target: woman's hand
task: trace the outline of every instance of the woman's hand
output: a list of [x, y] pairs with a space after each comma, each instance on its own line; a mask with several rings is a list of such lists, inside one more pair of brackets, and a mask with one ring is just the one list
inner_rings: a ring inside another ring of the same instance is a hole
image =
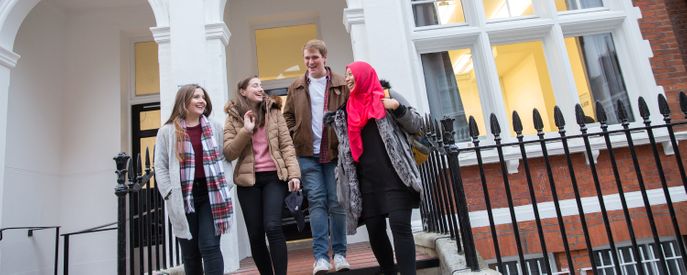
[[298, 191], [300, 188], [300, 180], [297, 178], [292, 178], [288, 183], [288, 188], [289, 192], [291, 192]]
[[245, 128], [248, 132], [252, 132], [255, 126], [255, 117], [251, 109], [244, 114], [244, 130]]
[[400, 105], [400, 104], [396, 99], [390, 98], [382, 98], [381, 100], [383, 104], [385, 109], [392, 110], [396, 110]]

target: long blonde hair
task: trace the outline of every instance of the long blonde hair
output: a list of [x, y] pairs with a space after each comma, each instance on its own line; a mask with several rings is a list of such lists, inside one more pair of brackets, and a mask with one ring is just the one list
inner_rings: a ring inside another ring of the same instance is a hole
[[[234, 101], [235, 103], [240, 117], [243, 117], [247, 111], [252, 110], [255, 116], [256, 127], [254, 131], [258, 128], [264, 127], [266, 119], [266, 100], [264, 100], [255, 107], [246, 100], [245, 96], [241, 95], [241, 90], [246, 90], [251, 80], [259, 77], [255, 76], [252, 76], [246, 78], [242, 80], [237, 83], [236, 96]], [[225, 111], [225, 112], [229, 113], [229, 105]]]
[[212, 104], [208, 94], [204, 88], [197, 84], [186, 84], [179, 88], [176, 95], [173, 108], [169, 118], [164, 124], [174, 124], [175, 130], [177, 153], [177, 159], [182, 162], [184, 153], [183, 144], [186, 134], [186, 130], [181, 125], [181, 120], [185, 119], [188, 111], [186, 107], [191, 101], [196, 89], [201, 89], [204, 94], [206, 105], [203, 115], [207, 117], [212, 113]]

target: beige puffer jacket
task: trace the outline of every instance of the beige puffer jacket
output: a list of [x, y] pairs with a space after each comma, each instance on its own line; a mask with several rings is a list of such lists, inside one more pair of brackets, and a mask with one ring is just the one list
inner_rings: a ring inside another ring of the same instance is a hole
[[[233, 177], [235, 185], [246, 187], [255, 185], [254, 156], [252, 144], [252, 139], [253, 133], [246, 131], [243, 125], [243, 117], [239, 113], [235, 102], [230, 100], [224, 108], [228, 115], [224, 127], [224, 142], [223, 151], [225, 158], [229, 161], [239, 158], [235, 167]], [[279, 179], [287, 181], [293, 178], [300, 178], [300, 170], [296, 156], [292, 140], [281, 111], [281, 100], [278, 98], [274, 99], [268, 98], [267, 107], [269, 111], [265, 126], [269, 141], [268, 145], [271, 157], [275, 162]]]

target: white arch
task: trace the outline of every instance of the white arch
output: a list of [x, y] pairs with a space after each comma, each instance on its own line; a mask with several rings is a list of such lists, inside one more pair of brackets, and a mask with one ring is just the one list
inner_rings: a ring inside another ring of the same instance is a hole
[[13, 49], [14, 42], [19, 28], [28, 14], [41, 0], [5, 0], [0, 3], [0, 46], [8, 50]]
[[153, 11], [157, 26], [155, 27], [169, 27], [169, 0], [148, 0], [149, 3]]
[[30, 11], [37, 5], [40, 0], [0, 0], [0, 111], [0, 210], [0, 226], [2, 226], [3, 216], [3, 208], [5, 180], [5, 163], [6, 155], [8, 103], [9, 87], [11, 71], [15, 66], [20, 56], [13, 52], [14, 42], [20, 26]]

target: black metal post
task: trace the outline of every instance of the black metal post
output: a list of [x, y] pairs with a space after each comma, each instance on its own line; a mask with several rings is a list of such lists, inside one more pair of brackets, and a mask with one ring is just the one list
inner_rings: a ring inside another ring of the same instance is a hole
[[567, 260], [569, 270], [571, 275], [575, 275], [575, 270], [568, 241], [565, 225], [560, 207], [560, 202], [558, 197], [556, 185], [552, 169], [550, 162], [543, 131], [544, 127], [543, 121], [541, 115], [537, 109], [533, 109], [533, 121], [535, 129], [539, 138], [539, 143], [542, 150], [542, 154], [547, 172], [548, 180], [557, 217], [558, 224], [561, 231], [562, 238]]
[[520, 267], [522, 274], [528, 274], [521, 241], [518, 223], [516, 218], [511, 190], [510, 182], [508, 178], [508, 172], [501, 142], [501, 129], [495, 114], [490, 114], [490, 124], [491, 132], [494, 136], [494, 140], [495, 142], [501, 170], [508, 205], [514, 236], [516, 243], [516, 247], [520, 263]]
[[[645, 275], [644, 271], [642, 267], [642, 261], [639, 250], [628, 207], [625, 196], [624, 190], [619, 171], [614, 151], [608, 130], [607, 118], [606, 113], [601, 103], [597, 101], [596, 104], [596, 114], [597, 120], [600, 124], [600, 126], [610, 161], [615, 181], [622, 207], [626, 224], [632, 245], [632, 251], [634, 255], [638, 255], [636, 261], [638, 264], [637, 270], [640, 275]], [[617, 261], [618, 265], [621, 262]]]
[[58, 226], [56, 227], [55, 228], [55, 246], [54, 265], [54, 275], [57, 275], [58, 273], [58, 268], [59, 248], [59, 237], [60, 227]]
[[533, 208], [539, 239], [543, 257], [546, 267], [546, 273], [551, 275], [551, 265], [549, 259], [542, 225], [536, 196], [529, 164], [524, 141], [522, 122], [517, 112], [513, 110], [512, 119], [513, 128], [516, 134], [523, 164], [530, 197]]
[[69, 249], [70, 235], [64, 235], [63, 255], [63, 275], [68, 275], [69, 271], [67, 270], [69, 270], [68, 265], [69, 267]]
[[469, 212], [467, 204], [467, 198], [464, 190], [461, 176], [458, 156], [459, 152], [458, 148], [453, 137], [454, 132], [453, 125], [453, 119], [449, 118], [446, 118], [441, 121], [443, 128], [443, 133], [444, 147], [448, 156], [449, 166], [451, 171], [454, 194], [459, 215], [459, 220], [465, 257], [467, 266], [473, 271], [478, 271], [479, 267], [476, 249], [469, 217]]
[[628, 145], [628, 149], [632, 158], [633, 165], [640, 189], [645, 209], [651, 229], [654, 243], [659, 252], [659, 256], [660, 264], [658, 264], [661, 274], [667, 274], [665, 264], [665, 256], [663, 251], [661, 248], [661, 244], [656, 226], [654, 217], [646, 189], [641, 169], [629, 126], [628, 116], [622, 101], [618, 100], [617, 103], [617, 113], [624, 131]]
[[126, 275], [126, 195], [128, 192], [128, 187], [124, 184], [126, 180], [126, 164], [129, 157], [126, 153], [121, 152], [113, 158], [116, 163], [117, 185], [115, 189], [115, 194], [117, 197], [118, 210], [117, 219], [118, 224], [117, 235], [117, 273], [121, 275]]
[[[582, 134], [586, 152], [592, 176], [600, 206], [605, 229], [610, 246], [613, 259], [615, 272], [618, 274], [622, 274], [622, 273], [615, 243], [612, 233], [610, 222], [603, 197], [602, 190], [593, 156], [589, 139], [587, 132], [588, 130], [584, 121], [585, 117], [584, 111], [579, 103], [575, 105], [576, 120]], [[591, 258], [591, 262], [593, 263], [593, 258]]]
[[[556, 127], [560, 130], [558, 132], [560, 135], [569, 172], [571, 183], [574, 193], [577, 206], [579, 213], [579, 217], [581, 221], [585, 242], [590, 260], [593, 260], [593, 248], [592, 246], [585, 214], [581, 199], [573, 164], [570, 156], [571, 156], [568, 143], [568, 137], [566, 136], [565, 121], [559, 106], [554, 106], [554, 119]], [[595, 264], [590, 265], [594, 274], [597, 274], [597, 268]]]

